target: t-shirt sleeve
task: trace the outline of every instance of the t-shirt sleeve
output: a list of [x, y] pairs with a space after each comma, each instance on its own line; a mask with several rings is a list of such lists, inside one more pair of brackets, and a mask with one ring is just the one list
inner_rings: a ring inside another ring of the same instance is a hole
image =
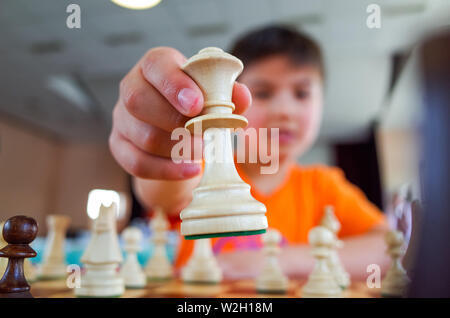
[[320, 193], [324, 194], [321, 200], [322, 206], [333, 205], [336, 216], [341, 224], [341, 229], [339, 233], [340, 237], [362, 234], [370, 230], [374, 227], [385, 222], [384, 214], [373, 204], [368, 200], [363, 192], [356, 186], [351, 183], [346, 179], [342, 170], [338, 168], [327, 168], [319, 169], [320, 178], [319, 176], [321, 190]]

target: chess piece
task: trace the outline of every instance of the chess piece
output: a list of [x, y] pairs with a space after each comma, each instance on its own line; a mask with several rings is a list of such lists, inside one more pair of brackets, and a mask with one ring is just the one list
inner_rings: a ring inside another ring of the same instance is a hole
[[262, 234], [267, 227], [266, 210], [264, 205], [253, 198], [250, 193], [250, 186], [241, 179], [236, 170], [233, 157], [231, 134], [230, 128], [243, 128], [248, 124], [245, 117], [233, 113], [235, 107], [231, 100], [234, 82], [244, 67], [240, 60], [218, 48], [209, 47], [202, 50], [187, 61], [182, 68], [198, 85], [204, 94], [204, 108], [200, 115], [191, 119], [184, 126], [193, 134], [203, 134], [204, 146], [204, 173], [198, 186], [193, 192], [193, 200], [181, 213], [181, 233], [187, 239], [193, 239], [224, 236]]
[[39, 269], [39, 279], [46, 280], [65, 278], [67, 274], [66, 270], [65, 253], [65, 237], [67, 229], [70, 223], [70, 217], [62, 215], [47, 215], [47, 223], [48, 231], [44, 253], [44, 259]]
[[153, 254], [147, 265], [145, 269], [146, 275], [149, 280], [158, 281], [162, 280], [162, 281], [171, 279], [173, 276], [173, 271], [172, 266], [168, 258], [166, 250], [167, 237], [168, 222], [165, 216], [161, 210], [157, 209], [152, 221], [150, 222], [150, 226], [153, 234], [151, 239], [154, 245], [154, 249]]
[[98, 217], [94, 222], [92, 233], [89, 243], [80, 261], [86, 266], [86, 272], [81, 278], [81, 284], [80, 288], [75, 288], [75, 295], [78, 297], [118, 297], [122, 295], [124, 291], [124, 282], [122, 277], [117, 273], [117, 269], [122, 260], [122, 255], [120, 250], [116, 228], [116, 205], [113, 203], [108, 207], [101, 205]]
[[389, 268], [384, 278], [381, 283], [381, 292], [382, 296], [387, 297], [400, 297], [404, 296], [407, 288], [410, 282], [406, 272], [402, 265], [401, 261], [403, 256], [405, 252], [403, 249], [404, 242], [404, 238], [402, 232], [392, 230], [387, 233], [385, 238], [388, 248], [387, 252], [390, 256], [392, 260], [391, 266]]
[[124, 277], [125, 287], [129, 289], [135, 289], [144, 288], [146, 285], [146, 278], [145, 274], [140, 265], [137, 258], [137, 252], [141, 249], [140, 244], [142, 237], [142, 233], [138, 228], [134, 227], [128, 227], [123, 231], [122, 235], [124, 242], [124, 248], [127, 254], [126, 259], [120, 271], [121, 276]]
[[[0, 249], [1, 249], [7, 245], [7, 242], [4, 240], [3, 235], [3, 229], [5, 222], [1, 222], [0, 225]], [[8, 260], [7, 258], [0, 258], [0, 276], [3, 276], [7, 266]]]
[[334, 238], [333, 247], [331, 251], [330, 256], [328, 260], [328, 266], [330, 270], [333, 274], [338, 284], [342, 289], [347, 289], [350, 285], [350, 276], [345, 270], [341, 262], [338, 254], [337, 249], [343, 247], [343, 242], [337, 238], [337, 234], [341, 227], [340, 223], [336, 217], [332, 206], [325, 207], [324, 215], [321, 221], [321, 225], [329, 229], [333, 234]]
[[307, 298], [326, 298], [341, 297], [341, 290], [327, 264], [333, 247], [333, 242], [334, 240], [332, 232], [323, 226], [318, 226], [312, 229], [311, 229], [308, 235], [309, 242], [312, 249], [312, 253], [316, 261], [315, 266], [307, 281], [302, 291], [302, 297]]
[[182, 270], [181, 275], [183, 282], [188, 283], [199, 283], [212, 284], [219, 283], [222, 279], [222, 271], [215, 258], [212, 251], [211, 240], [207, 238], [208, 239], [201, 239], [195, 240], [193, 253], [187, 264]]
[[20, 215], [12, 217], [5, 222], [3, 229], [3, 237], [8, 244], [0, 250], [0, 257], [4, 258], [8, 258], [8, 263], [3, 276], [0, 281], [0, 298], [33, 298], [30, 292], [30, 288], [24, 274], [24, 259], [34, 257], [38, 254], [28, 245], [35, 239], [38, 229], [36, 221], [32, 218]]
[[281, 241], [281, 235], [276, 229], [269, 229], [262, 237], [264, 245], [263, 250], [265, 257], [265, 262], [261, 273], [256, 281], [256, 288], [259, 293], [285, 293], [288, 286], [288, 279], [283, 273], [277, 258], [277, 256], [280, 252], [279, 245]]
[[[26, 279], [29, 283], [34, 283], [37, 279], [37, 271], [34, 265], [32, 265], [29, 259], [25, 258], [24, 261], [24, 271]], [[3, 276], [7, 266], [8, 260], [7, 258], [0, 258], [0, 277]], [[0, 249], [6, 246], [7, 242], [3, 239], [3, 235], [2, 233], [5, 222], [1, 222], [0, 225]]]

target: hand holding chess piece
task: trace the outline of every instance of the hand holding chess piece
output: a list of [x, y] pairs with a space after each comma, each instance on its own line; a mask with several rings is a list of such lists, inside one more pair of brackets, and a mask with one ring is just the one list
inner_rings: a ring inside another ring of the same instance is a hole
[[193, 134], [203, 134], [204, 146], [204, 172], [199, 185], [193, 192], [193, 200], [181, 213], [181, 234], [188, 239], [194, 239], [224, 236], [249, 235], [264, 233], [267, 226], [267, 220], [265, 216], [266, 209], [264, 205], [253, 198], [250, 193], [250, 186], [243, 181], [238, 174], [234, 162], [230, 128], [245, 128], [248, 122], [245, 117], [233, 113], [235, 106], [231, 100], [233, 86], [236, 78], [242, 71], [243, 65], [240, 60], [218, 48], [210, 47], [202, 49], [199, 53], [188, 59], [182, 68], [199, 86], [204, 96], [204, 107], [200, 115], [191, 119], [184, 126]]
[[334, 298], [341, 297], [341, 290], [327, 264], [333, 247], [334, 238], [332, 232], [323, 226], [318, 226], [312, 229], [311, 229], [308, 235], [309, 242], [312, 249], [312, 253], [316, 261], [315, 267], [309, 277], [307, 282], [303, 288], [302, 293], [302, 298]]
[[387, 297], [403, 297], [410, 282], [410, 281], [405, 270], [402, 265], [401, 261], [403, 256], [405, 252], [403, 249], [404, 242], [404, 238], [402, 232], [398, 231], [389, 231], [386, 235], [385, 239], [388, 247], [387, 253], [391, 256], [392, 262], [384, 278], [381, 283], [381, 292], [382, 296]]
[[145, 274], [140, 265], [137, 258], [137, 252], [141, 249], [140, 244], [142, 237], [142, 232], [138, 228], [134, 227], [128, 227], [123, 231], [122, 235], [124, 242], [124, 248], [127, 254], [126, 259], [120, 271], [121, 276], [124, 278], [126, 288], [133, 289], [144, 288], [146, 285], [146, 278]]
[[0, 250], [0, 257], [4, 258], [8, 258], [8, 263], [5, 271], [0, 281], [0, 298], [31, 298], [30, 288], [24, 274], [24, 259], [34, 257], [38, 254], [28, 245], [35, 239], [38, 229], [36, 221], [30, 217], [22, 216], [14, 216], [6, 221], [3, 228], [3, 236], [8, 245], [4, 247]]
[[113, 203], [108, 207], [101, 205], [98, 217], [94, 222], [92, 235], [88, 245], [80, 261], [86, 266], [86, 272], [81, 278], [81, 284], [80, 288], [75, 288], [75, 295], [78, 297], [118, 297], [122, 295], [124, 291], [124, 283], [123, 279], [117, 272], [117, 268], [122, 260], [122, 256], [118, 240], [116, 229], [116, 205]]
[[288, 283], [288, 279], [283, 273], [277, 258], [277, 256], [280, 252], [279, 245], [281, 241], [281, 234], [275, 229], [269, 229], [262, 237], [264, 245], [263, 250], [265, 257], [264, 266], [261, 273], [256, 280], [256, 288], [259, 293], [284, 293], [287, 291]]
[[193, 253], [187, 264], [182, 270], [181, 275], [183, 282], [188, 283], [213, 284], [218, 283], [222, 280], [222, 271], [215, 258], [212, 251], [211, 240], [207, 238], [205, 239], [201, 239], [195, 240]]
[[332, 232], [334, 237], [334, 241], [333, 245], [328, 262], [328, 266], [330, 270], [333, 274], [339, 286], [343, 289], [349, 288], [350, 282], [350, 276], [345, 270], [341, 262], [338, 254], [337, 249], [343, 247], [343, 241], [339, 240], [337, 234], [341, 227], [340, 223], [336, 217], [332, 206], [326, 206], [325, 209], [324, 215], [321, 221], [321, 225], [327, 228]]
[[70, 223], [70, 217], [62, 215], [48, 215], [46, 219], [47, 221], [48, 232], [46, 242], [44, 254], [44, 260], [39, 269], [39, 279], [46, 280], [58, 279], [65, 278], [67, 275], [66, 269], [67, 265], [65, 261], [65, 237], [67, 229]]
[[154, 249], [153, 254], [148, 263], [145, 269], [146, 275], [149, 280], [154, 281], [161, 281], [170, 280], [173, 276], [173, 271], [172, 266], [168, 258], [166, 250], [167, 236], [168, 222], [161, 209], [157, 209], [152, 221], [150, 222], [150, 226], [153, 234], [152, 239], [154, 245]]

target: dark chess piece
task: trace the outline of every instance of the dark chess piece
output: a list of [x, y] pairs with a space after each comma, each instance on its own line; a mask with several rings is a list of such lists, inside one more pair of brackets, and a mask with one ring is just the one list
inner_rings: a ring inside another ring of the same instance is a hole
[[20, 215], [12, 217], [5, 222], [3, 230], [3, 236], [8, 245], [0, 250], [0, 257], [8, 257], [8, 264], [4, 274], [0, 282], [0, 298], [32, 298], [30, 288], [24, 275], [24, 258], [31, 258], [36, 256], [37, 254], [29, 245], [35, 238], [37, 234], [38, 228], [36, 221], [32, 218]]

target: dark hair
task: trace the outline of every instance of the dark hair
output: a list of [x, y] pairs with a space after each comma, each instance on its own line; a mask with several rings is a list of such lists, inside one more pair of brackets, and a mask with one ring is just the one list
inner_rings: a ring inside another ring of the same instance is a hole
[[254, 62], [273, 55], [285, 55], [294, 63], [298, 65], [312, 65], [318, 68], [323, 79], [324, 77], [324, 68], [321, 50], [319, 46], [314, 40], [292, 28], [286, 26], [272, 25], [251, 31], [238, 39], [231, 48], [230, 53], [237, 57], [247, 66]]

